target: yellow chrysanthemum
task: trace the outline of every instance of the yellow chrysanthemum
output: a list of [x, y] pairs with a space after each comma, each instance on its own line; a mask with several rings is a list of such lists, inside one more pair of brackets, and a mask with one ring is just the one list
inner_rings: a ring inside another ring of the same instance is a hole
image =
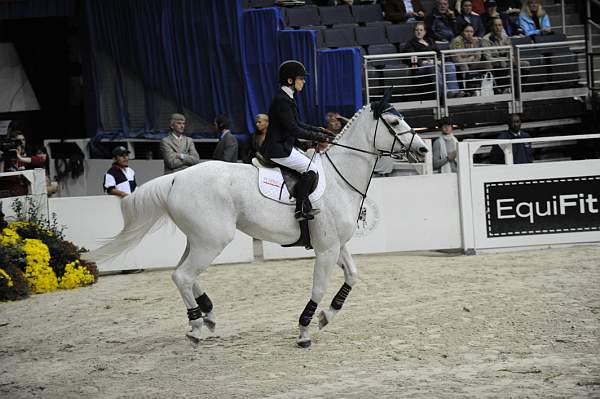
[[19, 240], [20, 240], [20, 236], [16, 233], [16, 231], [10, 228], [4, 228], [1, 233], [0, 236], [0, 245], [7, 246], [9, 246], [16, 245]]
[[50, 256], [48, 248], [44, 243], [36, 239], [24, 239], [23, 249], [26, 254], [26, 265], [25, 276], [32, 293], [39, 293], [50, 292], [56, 290], [58, 286], [58, 281], [53, 269], [49, 266]]
[[94, 282], [94, 276], [90, 273], [88, 269], [80, 265], [79, 261], [77, 260], [67, 264], [65, 268], [65, 272], [62, 278], [60, 279], [59, 288], [64, 289], [70, 289], [91, 284]]
[[0, 280], [5, 279], [7, 280], [7, 286], [9, 287], [13, 287], [14, 283], [13, 283], [12, 279], [9, 274], [4, 271], [4, 270], [0, 268]]

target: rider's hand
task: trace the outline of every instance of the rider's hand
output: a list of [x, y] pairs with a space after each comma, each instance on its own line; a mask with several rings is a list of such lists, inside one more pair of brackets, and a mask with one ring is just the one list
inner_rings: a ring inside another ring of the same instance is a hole
[[336, 134], [329, 130], [325, 128], [321, 127], [320, 126], [320, 131], [326, 134], [331, 137], [335, 137], [336, 135]]

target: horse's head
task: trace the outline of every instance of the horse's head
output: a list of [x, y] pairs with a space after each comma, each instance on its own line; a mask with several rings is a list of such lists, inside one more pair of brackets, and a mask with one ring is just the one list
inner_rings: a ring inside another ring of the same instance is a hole
[[408, 160], [422, 161], [428, 149], [424, 142], [406, 122], [401, 114], [392, 106], [386, 102], [380, 102], [371, 104], [371, 109], [374, 119], [378, 119], [377, 129], [374, 134], [373, 143], [376, 150], [385, 153], [389, 153], [393, 156], [398, 156], [403, 152]]

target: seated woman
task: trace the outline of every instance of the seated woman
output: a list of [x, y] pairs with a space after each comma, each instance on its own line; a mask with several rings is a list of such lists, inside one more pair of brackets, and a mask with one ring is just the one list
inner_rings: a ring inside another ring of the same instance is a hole
[[524, 5], [518, 19], [518, 22], [525, 36], [532, 36], [552, 33], [551, 29], [550, 20], [548, 16], [542, 8], [539, 0], [528, 0]]
[[[403, 52], [426, 52], [435, 51], [439, 54], [440, 50], [432, 39], [426, 36], [427, 31], [423, 22], [417, 22], [414, 27], [414, 37], [405, 44]], [[445, 63], [445, 67], [447, 94], [448, 98], [463, 97], [464, 93], [460, 91], [456, 77], [456, 69], [454, 64], [448, 60]], [[433, 73], [433, 68], [434, 59], [427, 57], [416, 57], [417, 61], [415, 67], [415, 73], [418, 75], [427, 75]], [[438, 89], [442, 94], [443, 90], [443, 80], [442, 71], [441, 67], [437, 69], [437, 79]]]
[[[486, 59], [485, 53], [481, 51], [476, 52], [459, 52], [451, 55], [457, 70], [461, 73], [463, 81], [467, 81], [470, 79], [477, 79], [491, 69], [491, 64]], [[483, 39], [474, 35], [474, 29], [472, 25], [468, 23], [462, 26], [461, 34], [452, 40], [450, 47], [452, 49], [470, 49], [486, 47]], [[475, 90], [474, 86], [469, 89], [468, 84], [464, 84], [466, 90]]]

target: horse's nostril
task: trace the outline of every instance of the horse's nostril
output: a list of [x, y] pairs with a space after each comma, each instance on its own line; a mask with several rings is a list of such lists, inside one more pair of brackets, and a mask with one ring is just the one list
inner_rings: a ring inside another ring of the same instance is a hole
[[419, 150], [420, 153], [424, 154], [428, 152], [428, 149], [425, 147], [420, 147]]

